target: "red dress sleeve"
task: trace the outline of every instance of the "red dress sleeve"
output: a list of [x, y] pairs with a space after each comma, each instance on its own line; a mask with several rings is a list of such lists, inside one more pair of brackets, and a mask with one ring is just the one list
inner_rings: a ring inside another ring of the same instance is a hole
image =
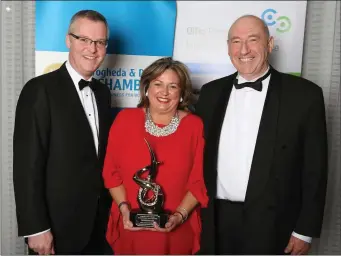
[[201, 207], [207, 207], [208, 199], [207, 192], [203, 176], [203, 154], [205, 141], [203, 135], [203, 125], [201, 119], [198, 125], [197, 133], [195, 134], [196, 140], [193, 149], [194, 153], [194, 157], [193, 166], [189, 178], [187, 186], [187, 190], [191, 192], [200, 204]]
[[120, 134], [122, 123], [122, 119], [124, 119], [122, 111], [118, 113], [118, 114], [110, 129], [107, 148], [106, 153], [102, 175], [104, 180], [104, 184], [106, 188], [110, 189], [111, 188], [116, 187], [122, 184], [122, 179], [119, 171], [120, 167], [117, 158], [117, 152], [119, 152], [118, 145], [122, 145], [119, 141], [120, 137], [116, 134]]
[[193, 167], [192, 168], [187, 186], [187, 190], [191, 192], [197, 200], [199, 202], [199, 206], [194, 209], [188, 221], [189, 221], [194, 233], [194, 239], [193, 243], [192, 254], [197, 253], [200, 248], [200, 236], [202, 228], [200, 213], [200, 208], [207, 207], [208, 201], [209, 200], [203, 176], [203, 157], [204, 147], [205, 143], [203, 133], [203, 124], [200, 118], [199, 120], [195, 136], [196, 139], [193, 147], [194, 155]]

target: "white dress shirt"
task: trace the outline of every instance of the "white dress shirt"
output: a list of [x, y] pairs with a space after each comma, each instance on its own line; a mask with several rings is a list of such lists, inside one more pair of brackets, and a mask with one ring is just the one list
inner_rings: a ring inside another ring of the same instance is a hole
[[[265, 100], [271, 75], [262, 81], [263, 88], [261, 92], [248, 87], [240, 89], [232, 88], [221, 131], [218, 151], [217, 174], [217, 193], [216, 197], [220, 199], [226, 199], [232, 201], [244, 202], [250, 173], [256, 141]], [[238, 83], [250, 82], [255, 81], [267, 73], [269, 68], [262, 75], [250, 81], [238, 75]], [[311, 242], [311, 238], [300, 235], [293, 232], [294, 236], [307, 242]]]
[[[88, 120], [93, 136], [95, 146], [97, 155], [98, 155], [98, 136], [99, 132], [98, 119], [98, 113], [96, 100], [95, 96], [93, 92], [89, 86], [84, 87], [81, 91], [78, 84], [81, 79], [83, 79], [83, 77], [79, 74], [77, 72], [70, 64], [67, 60], [66, 65], [67, 70], [71, 77], [74, 84], [76, 90], [79, 96], [80, 101], [84, 109], [85, 114]], [[50, 230], [50, 229], [44, 231], [23, 237], [29, 237], [38, 235], [46, 232]], [[91, 81], [92, 77], [91, 78], [87, 81]]]

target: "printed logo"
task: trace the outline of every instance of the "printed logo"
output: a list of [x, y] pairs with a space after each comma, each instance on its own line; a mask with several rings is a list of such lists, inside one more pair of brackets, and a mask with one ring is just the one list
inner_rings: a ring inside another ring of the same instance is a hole
[[261, 16], [262, 20], [269, 26], [273, 26], [276, 25], [276, 31], [280, 33], [288, 32], [291, 28], [291, 20], [286, 16], [280, 16], [277, 18], [275, 17], [277, 13], [277, 11], [273, 9], [268, 9], [264, 10]]

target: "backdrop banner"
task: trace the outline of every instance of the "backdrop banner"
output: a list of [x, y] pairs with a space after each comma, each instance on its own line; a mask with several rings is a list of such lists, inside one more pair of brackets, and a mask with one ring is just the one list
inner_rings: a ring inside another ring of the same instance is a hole
[[217, 78], [231, 74], [236, 71], [229, 58], [227, 48], [227, 38], [228, 30], [234, 20], [243, 15], [248, 14], [255, 15], [263, 19], [270, 29], [270, 34], [275, 38], [275, 46], [270, 60], [272, 65], [280, 71], [300, 75], [302, 63], [303, 45], [306, 11], [306, 1], [36, 1], [36, 75], [40, 75], [59, 68], [68, 58], [68, 50], [65, 43], [65, 39], [71, 17], [78, 11], [84, 9], [96, 10], [105, 16], [108, 21], [110, 32], [109, 44], [107, 50], [107, 56], [104, 62], [94, 75], [110, 88], [112, 96], [112, 108], [136, 107], [139, 99], [139, 81], [143, 69], [157, 59], [166, 56], [171, 56], [185, 63], [190, 69], [195, 93], [199, 92], [203, 84]]

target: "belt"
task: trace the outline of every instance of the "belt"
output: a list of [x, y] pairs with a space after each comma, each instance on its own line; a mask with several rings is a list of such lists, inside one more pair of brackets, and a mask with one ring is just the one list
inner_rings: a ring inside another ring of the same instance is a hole
[[240, 206], [244, 205], [244, 202], [240, 201], [233, 201], [226, 199], [219, 199], [217, 198], [215, 199], [216, 203], [221, 204], [225, 204], [236, 205], [240, 205]]

